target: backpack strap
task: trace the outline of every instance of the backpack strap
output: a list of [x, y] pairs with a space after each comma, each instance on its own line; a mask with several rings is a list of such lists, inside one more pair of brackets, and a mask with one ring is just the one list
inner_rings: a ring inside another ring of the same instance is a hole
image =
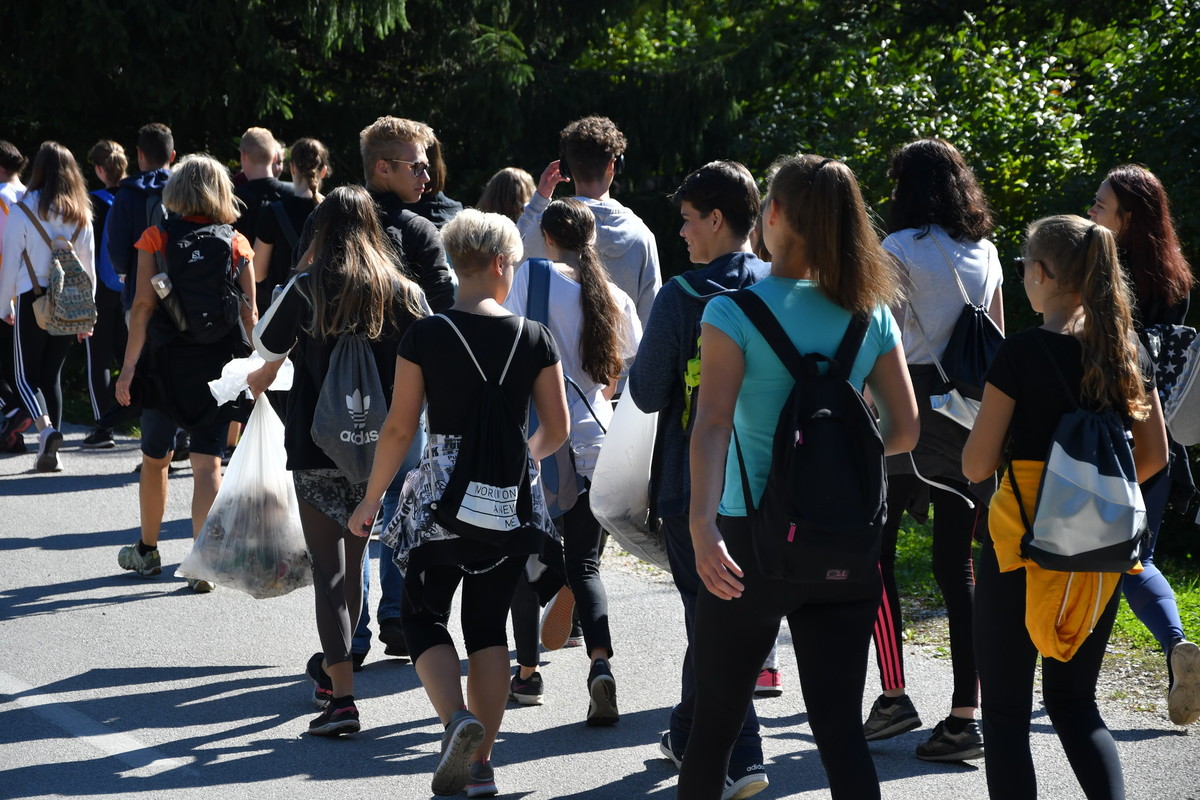
[[[953, 274], [961, 294], [966, 304], [974, 306], [966, 291], [965, 287], [957, 270], [944, 247], [937, 238], [932, 229], [930, 227], [929, 236], [941, 252], [942, 255]], [[986, 299], [986, 295], [981, 300], [979, 304], [982, 308]], [[984, 290], [986, 294], [986, 284]]]
[[41, 296], [43, 292], [37, 280], [27, 251], [22, 250], [22, 258], [28, 272], [35, 298]]
[[168, 233], [164, 225], [161, 224], [156, 226], [161, 233], [163, 238], [164, 247], [160, 249], [155, 250], [153, 254], [155, 259], [156, 265], [160, 274], [168, 273], [167, 263], [165, 257], [165, 249], [169, 239]]
[[273, 201], [270, 205], [279, 226], [281, 232], [293, 251], [296, 249], [299, 239], [298, 235], [293, 224], [287, 214], [282, 201]]
[[53, 247], [52, 241], [38, 217], [22, 200], [16, 204], [28, 217], [38, 232], [48, 248], [52, 251]]
[[849, 383], [851, 373], [858, 354], [865, 339], [869, 324], [869, 317], [862, 312], [851, 316], [846, 331], [835, 355], [834, 363], [831, 367], [831, 373], [838, 374]]
[[797, 381], [817, 375], [815, 365], [805, 360], [792, 343], [786, 332], [764, 300], [756, 294], [747, 290], [742, 290], [729, 295], [763, 337], [792, 376]]
[[[442, 319], [450, 326], [461, 342], [485, 383], [489, 382], [486, 374], [480, 365], [466, 339], [459, 329], [450, 318], [443, 314], [433, 315]], [[518, 329], [503, 370], [497, 384], [502, 385], [522, 335], [525, 319], [524, 317], [518, 317]]]
[[553, 269], [552, 262], [544, 258], [530, 258], [527, 262], [529, 268], [525, 317], [544, 324], [548, 323], [548, 309], [551, 273]]

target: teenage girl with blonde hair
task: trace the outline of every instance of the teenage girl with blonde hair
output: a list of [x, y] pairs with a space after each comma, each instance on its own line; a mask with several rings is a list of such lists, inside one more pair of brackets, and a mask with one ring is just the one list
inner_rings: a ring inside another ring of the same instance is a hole
[[[1167, 436], [1148, 360], [1140, 360], [1133, 319], [1133, 297], [1118, 260], [1114, 235], [1107, 229], [1074, 215], [1041, 219], [1030, 226], [1019, 274], [1033, 310], [1043, 316], [1042, 326], [1007, 337], [988, 371], [980, 413], [963, 451], [963, 473], [973, 482], [985, 479], [999, 468], [1006, 449], [1013, 463], [992, 500], [989, 515], [990, 539], [982, 544], [975, 598], [975, 639], [989, 795], [994, 798], [1036, 798], [1038, 789], [1029, 743], [1035, 667], [1042, 651], [1042, 700], [1079, 783], [1089, 800], [1124, 797], [1122, 770], [1113, 738], [1102, 720], [1095, 699], [1097, 679], [1117, 609], [1119, 574], [1047, 572], [1019, 556], [1024, 528], [1011, 482], [1017, 481], [1028, 519], [1033, 519], [1044, 460], [1059, 421], [1078, 404], [1091, 410], [1116, 410], [1132, 433], [1134, 458], [1139, 482], [1160, 471], [1167, 463]], [[1040, 626], [1038, 609], [1062, 606], [1071, 618], [1064, 594], [1069, 590], [1098, 598], [1103, 609], [1095, 620], [1054, 619]], [[1063, 391], [1064, 380], [1076, 397]]]
[[[135, 245], [138, 254], [136, 291], [130, 314], [128, 340], [115, 392], [118, 403], [129, 407], [134, 401], [134, 378], [141, 390], [142, 460], [139, 491], [141, 536], [137, 543], [122, 548], [118, 556], [119, 566], [144, 576], [158, 575], [162, 569], [157, 544], [167, 501], [168, 471], [179, 427], [190, 434], [190, 458], [193, 475], [192, 523], [194, 539], [200, 530], [221, 483], [221, 466], [229, 420], [229, 410], [217, 406], [206, 383], [220, 377], [224, 363], [245, 352], [243, 343], [256, 321], [251, 248], [248, 241], [229, 226], [239, 217], [232, 182], [225, 167], [207, 155], [191, 155], [182, 160], [163, 189], [163, 206], [175, 215], [159, 227], [147, 228]], [[182, 335], [170, 320], [151, 281], [160, 270], [155, 254], [164, 253], [172, 242], [206, 227], [214, 228], [213, 234], [229, 236], [230, 248], [229, 262], [203, 265], [208, 269], [228, 269], [242, 292], [241, 323], [246, 333], [233, 327], [221, 341], [200, 344]], [[188, 579], [192, 591], [207, 592], [213, 588], [207, 581]]]

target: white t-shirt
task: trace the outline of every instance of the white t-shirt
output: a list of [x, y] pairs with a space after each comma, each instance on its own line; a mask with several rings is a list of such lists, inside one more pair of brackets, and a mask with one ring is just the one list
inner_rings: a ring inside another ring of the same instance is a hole
[[[580, 342], [582, 322], [581, 285], [553, 269], [549, 289], [549, 319], [546, 324], [557, 344], [564, 374], [579, 386], [587, 403], [570, 387], [566, 388], [571, 427], [570, 438], [578, 473], [589, 479], [592, 475], [604, 435], [601, 424], [606, 430], [612, 418], [612, 405], [601, 395], [604, 387], [583, 370]], [[630, 296], [610, 281], [608, 285], [619, 310], [618, 326], [621, 334], [621, 354], [627, 365], [636, 354], [642, 333], [636, 306]], [[529, 270], [527, 261], [519, 267], [504, 306], [514, 314], [526, 315]]]
[[[33, 288], [21, 253], [27, 252], [39, 285], [44, 287], [48, 285], [51, 254], [50, 248], [24, 212], [14, 206], [10, 211], [0, 248], [0, 312], [7, 313], [8, 302]], [[81, 228], [73, 246], [81, 265], [91, 281], [93, 296], [95, 292], [96, 278], [94, 267], [94, 244], [91, 217]], [[77, 226], [64, 220], [54, 212], [49, 220], [39, 219], [45, 231], [52, 241], [58, 236], [70, 240]], [[30, 191], [22, 199], [24, 204], [37, 214], [39, 191]]]
[[[986, 239], [973, 242], [956, 242], [941, 226], [931, 225], [928, 230], [911, 228], [893, 233], [884, 240], [883, 247], [900, 259], [909, 274], [908, 303], [920, 322], [920, 329], [907, 308], [895, 309], [904, 318], [903, 338], [906, 360], [909, 364], [931, 364], [933, 360], [926, 336], [940, 360], [965, 303], [963, 289], [971, 303], [989, 308], [1002, 283], [1002, 272], [995, 246]], [[947, 258], [952, 262], [964, 286], [960, 289]]]

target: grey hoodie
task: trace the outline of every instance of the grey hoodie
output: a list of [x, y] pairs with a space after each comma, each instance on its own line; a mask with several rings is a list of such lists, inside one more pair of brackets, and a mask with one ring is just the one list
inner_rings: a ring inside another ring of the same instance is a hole
[[[655, 297], [661, 285], [658, 254], [655, 236], [640, 218], [624, 205], [613, 199], [600, 201], [585, 197], [576, 197], [590, 207], [596, 219], [596, 246], [612, 281], [634, 300], [642, 327], [646, 326]], [[525, 208], [518, 222], [523, 241], [525, 258], [546, 258], [540, 226], [541, 216], [551, 201], [536, 193]]]

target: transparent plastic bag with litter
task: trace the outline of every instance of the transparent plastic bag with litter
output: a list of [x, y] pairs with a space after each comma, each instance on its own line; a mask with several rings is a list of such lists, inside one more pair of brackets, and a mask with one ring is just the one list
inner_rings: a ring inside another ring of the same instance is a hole
[[290, 473], [286, 468], [283, 425], [269, 402], [264, 398], [255, 404], [242, 437], [231, 459], [220, 488], [192, 550], [177, 569], [177, 574], [186, 578], [199, 579], [244, 592], [257, 599], [279, 596], [312, 584], [311, 566], [299, 518], [297, 497]]

